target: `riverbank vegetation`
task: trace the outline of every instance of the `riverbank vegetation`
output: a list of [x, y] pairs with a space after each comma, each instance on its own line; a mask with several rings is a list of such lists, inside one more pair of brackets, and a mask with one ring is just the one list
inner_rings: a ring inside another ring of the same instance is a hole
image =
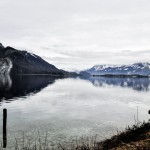
[[[150, 121], [147, 122], [139, 123], [139, 122], [131, 127], [128, 126], [124, 131], [120, 132], [113, 136], [109, 139], [104, 140], [99, 142], [100, 141], [97, 141], [96, 137], [90, 138], [82, 138], [74, 140], [71, 142], [66, 142], [63, 144], [53, 144], [55, 143], [49, 141], [48, 139], [48, 135], [46, 134], [45, 138], [41, 138], [39, 133], [37, 139], [34, 139], [28, 138], [23, 135], [22, 139], [20, 140], [23, 142], [18, 141], [18, 139], [14, 140], [16, 141], [14, 145], [14, 150], [56, 150], [54, 149], [61, 150], [149, 150], [150, 148]], [[1, 145], [1, 147], [0, 150], [4, 150]]]

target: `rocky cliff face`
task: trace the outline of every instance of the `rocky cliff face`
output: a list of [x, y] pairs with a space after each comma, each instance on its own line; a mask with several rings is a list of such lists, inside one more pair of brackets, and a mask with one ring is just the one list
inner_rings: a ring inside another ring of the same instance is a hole
[[10, 72], [12, 68], [12, 63], [10, 59], [8, 58], [1, 58], [0, 61], [0, 74], [9, 73], [10, 73]]
[[40, 57], [34, 54], [30, 53], [29, 53], [26, 51], [17, 50], [11, 47], [4, 47], [1, 43], [0, 45], [0, 73], [9, 72], [12, 74], [46, 74], [57, 75], [61, 76], [68, 75], [69, 73], [65, 71], [61, 70], [57, 68], [53, 65], [50, 64], [44, 60]]

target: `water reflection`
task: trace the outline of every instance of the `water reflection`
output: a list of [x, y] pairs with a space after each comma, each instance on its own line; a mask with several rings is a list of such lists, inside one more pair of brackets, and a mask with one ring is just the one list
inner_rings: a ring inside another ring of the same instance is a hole
[[[98, 133], [104, 137], [112, 135], [112, 130], [123, 128], [127, 125], [130, 125], [134, 123], [134, 117], [137, 111], [137, 106], [139, 113], [139, 119], [141, 122], [148, 119], [149, 115], [147, 114], [150, 104], [149, 98], [150, 96], [150, 92], [135, 92], [132, 88], [139, 91], [149, 89], [149, 79], [141, 78], [108, 78], [92, 77], [86, 80], [66, 78], [66, 79], [57, 80], [58, 78], [46, 76], [15, 76], [10, 78], [12, 83], [10, 87], [7, 86], [8, 79], [3, 80], [7, 82], [1, 82], [0, 90], [1, 100], [3, 98], [14, 101], [10, 103], [5, 103], [5, 100], [0, 107], [0, 120], [4, 119], [3, 118], [2, 112], [4, 108], [7, 108], [9, 116], [8, 125], [8, 135], [7, 148], [10, 149], [14, 142], [14, 136], [19, 138], [23, 130], [27, 136], [30, 135], [35, 139], [37, 131], [40, 131], [41, 137], [45, 137], [45, 131], [49, 131], [49, 139], [56, 143], [59, 141], [67, 141], [72, 137], [79, 137], [83, 135], [90, 137], [94, 136]], [[0, 130], [0, 141], [1, 141], [3, 132]], [[27, 97], [20, 98], [16, 101], [16, 97], [21, 97], [26, 96]], [[4, 128], [0, 122], [0, 129]], [[101, 88], [95, 88], [95, 86], [101, 86]], [[31, 97], [32, 93], [37, 93], [32, 96]], [[116, 89], [115, 86], [119, 86]]]
[[[2, 99], [6, 99], [7, 101], [11, 101], [10, 99], [16, 98], [17, 97], [21, 97], [29, 95], [32, 93], [36, 93], [40, 92], [43, 88], [47, 87], [49, 84], [53, 84], [58, 77], [47, 76], [41, 75], [21, 75], [11, 76], [11, 78], [9, 74], [0, 74], [0, 101], [2, 101]], [[111, 86], [116, 86], [132, 88], [133, 90], [142, 91], [149, 91], [150, 89], [150, 79], [148, 78], [117, 78], [111, 77], [113, 78], [107, 77], [92, 77], [88, 78], [84, 78], [84, 79], [89, 81], [92, 82], [93, 85], [98, 87]]]
[[[6, 91], [10, 89], [12, 85], [12, 81], [9, 74], [7, 73], [3, 73], [5, 74], [0, 74], [0, 89], [5, 90], [6, 90]], [[2, 92], [1, 91], [1, 93], [2, 93]]]
[[6, 99], [7, 101], [11, 101], [10, 99], [17, 97], [21, 97], [26, 96], [32, 93], [36, 93], [40, 92], [43, 88], [47, 87], [49, 84], [53, 84], [57, 78], [57, 77], [46, 76], [42, 75], [21, 75], [11, 76], [11, 78], [9, 74], [1, 74], [0, 77], [0, 101], [2, 101], [2, 99]]
[[149, 91], [150, 89], [150, 79], [148, 78], [123, 78], [111, 77], [113, 78], [109, 77], [92, 77], [85, 79], [88, 80], [91, 82], [92, 82], [93, 85], [99, 87], [103, 87], [108, 85], [111, 86], [115, 86], [126, 87], [134, 89], [132, 90], [143, 91]]

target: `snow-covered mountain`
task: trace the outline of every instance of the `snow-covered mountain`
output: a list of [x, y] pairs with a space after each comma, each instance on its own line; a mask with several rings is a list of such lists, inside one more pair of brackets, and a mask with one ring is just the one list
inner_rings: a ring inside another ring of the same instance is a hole
[[86, 72], [90, 73], [92, 75], [137, 75], [146, 76], [150, 76], [150, 63], [134, 63], [136, 64], [128, 65], [96, 65], [94, 66], [90, 69], [86, 70]]

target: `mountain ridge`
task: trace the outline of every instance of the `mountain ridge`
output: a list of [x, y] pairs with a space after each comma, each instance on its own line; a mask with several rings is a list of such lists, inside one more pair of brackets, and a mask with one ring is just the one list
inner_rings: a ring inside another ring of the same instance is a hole
[[86, 72], [91, 74], [92, 75], [135, 75], [146, 76], [150, 76], [150, 63], [146, 62], [140, 62], [136, 63], [128, 65], [96, 65], [89, 69], [85, 70]]
[[[70, 73], [66, 71], [56, 68], [54, 65], [50, 64], [44, 60], [39, 56], [28, 52], [24, 50], [18, 50], [14, 48], [9, 46], [5, 47], [0, 43], [0, 68], [2, 68], [3, 66], [3, 74], [5, 71], [6, 73], [8, 69], [10, 64], [9, 63], [5, 63], [8, 62], [5, 60], [10, 60], [10, 63], [12, 63], [12, 66], [10, 72], [12, 74], [43, 74], [58, 75], [60, 76], [69, 75]], [[4, 66], [5, 66], [7, 67], [4, 68]]]

